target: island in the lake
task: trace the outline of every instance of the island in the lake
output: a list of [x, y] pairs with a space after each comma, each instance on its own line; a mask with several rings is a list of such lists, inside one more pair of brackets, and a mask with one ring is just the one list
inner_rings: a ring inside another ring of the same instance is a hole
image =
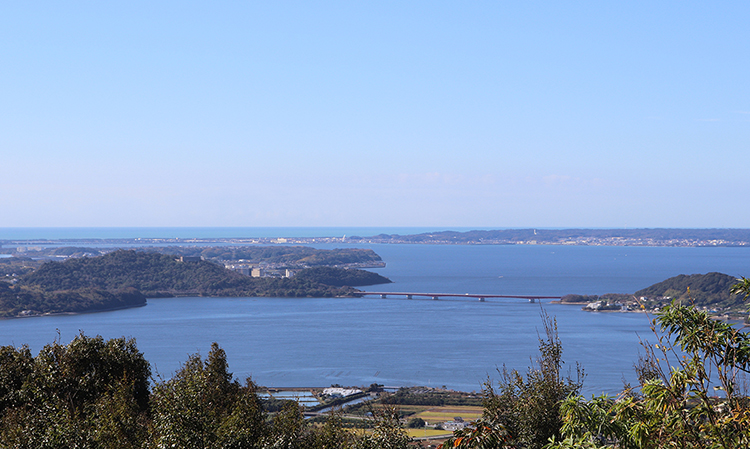
[[[354, 287], [387, 283], [392, 281], [378, 274], [354, 268], [319, 266], [285, 270], [284, 276], [252, 276], [233, 270], [213, 261], [204, 260], [199, 256], [180, 256], [151, 251], [118, 250], [92, 257], [70, 257], [63, 261], [47, 261], [22, 276], [7, 277], [11, 282], [0, 282], [0, 317], [38, 316], [43, 314], [91, 312], [146, 305], [146, 297], [201, 296], [226, 297], [323, 297], [348, 296], [357, 291]], [[322, 256], [319, 250], [312, 250], [311, 260], [337, 256]], [[273, 257], [282, 257], [274, 252]], [[298, 259], [291, 258], [289, 264]]]

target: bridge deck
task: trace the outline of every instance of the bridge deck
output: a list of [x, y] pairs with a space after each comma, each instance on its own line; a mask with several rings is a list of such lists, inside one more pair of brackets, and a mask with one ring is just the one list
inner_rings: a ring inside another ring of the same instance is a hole
[[436, 298], [445, 297], [458, 297], [484, 299], [491, 298], [515, 298], [532, 300], [549, 299], [561, 299], [560, 296], [525, 295], [509, 295], [487, 294], [480, 294], [468, 293], [464, 294], [450, 293], [434, 293], [412, 292], [376, 292], [364, 291], [353, 294], [356, 296], [377, 295], [382, 297], [393, 296], [420, 297]]

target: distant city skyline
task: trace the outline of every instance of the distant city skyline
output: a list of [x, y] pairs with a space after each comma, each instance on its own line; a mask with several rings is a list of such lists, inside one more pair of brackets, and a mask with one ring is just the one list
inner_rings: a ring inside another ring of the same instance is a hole
[[0, 72], [0, 156], [0, 227], [427, 227], [436, 229], [561, 228], [749, 228], [750, 210], [743, 204], [750, 185], [746, 167], [750, 167], [750, 42], [747, 38], [750, 4], [554, 2], [515, 3], [475, 2], [280, 3], [134, 2], [71, 4], [44, 1], [0, 4], [0, 34], [3, 68]]

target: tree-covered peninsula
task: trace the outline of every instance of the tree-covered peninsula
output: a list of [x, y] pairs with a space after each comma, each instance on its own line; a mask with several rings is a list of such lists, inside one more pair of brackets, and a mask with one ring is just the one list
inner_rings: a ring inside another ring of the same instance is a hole
[[354, 287], [390, 283], [390, 280], [376, 273], [363, 270], [344, 269], [322, 266], [320, 267], [312, 267], [301, 271], [296, 276], [297, 280], [304, 280], [321, 283], [332, 286], [341, 287], [347, 286]]
[[743, 302], [743, 298], [732, 292], [732, 288], [739, 281], [736, 277], [716, 272], [712, 272], [704, 274], [678, 275], [629, 294], [580, 295], [570, 294], [562, 297], [561, 302], [576, 303], [590, 303], [584, 309], [593, 310], [653, 310], [665, 307], [674, 301], [713, 311], [712, 313], [725, 313], [747, 315], [746, 309], [747, 305]]
[[229, 270], [218, 264], [206, 260], [186, 261], [173, 255], [131, 250], [118, 250], [99, 257], [70, 258], [62, 262], [47, 262], [35, 271], [23, 276], [13, 285], [0, 283], [0, 316], [24, 316], [48, 313], [84, 312], [145, 305], [147, 297], [164, 297], [189, 295], [206, 296], [326, 297], [347, 296], [356, 291], [351, 287], [391, 281], [376, 274], [354, 269], [327, 268], [323, 277], [302, 270], [293, 278], [254, 278]]
[[146, 305], [146, 296], [137, 290], [132, 288], [109, 290], [90, 288], [51, 291], [47, 291], [37, 288], [31, 288], [18, 285], [13, 286], [4, 282], [0, 282], [0, 317], [12, 317], [33, 316], [47, 313], [51, 314], [62, 313], [77, 313], [92, 312], [142, 306]]

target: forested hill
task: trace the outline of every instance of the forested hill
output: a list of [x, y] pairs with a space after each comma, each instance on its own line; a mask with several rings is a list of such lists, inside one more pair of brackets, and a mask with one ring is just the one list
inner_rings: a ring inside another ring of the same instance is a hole
[[[69, 259], [63, 262], [48, 262], [32, 273], [23, 276], [15, 287], [4, 286], [0, 291], [0, 316], [15, 316], [23, 313], [32, 315], [51, 312], [78, 312], [88, 310], [79, 304], [74, 308], [64, 308], [65, 298], [92, 297], [96, 304], [96, 311], [108, 308], [107, 295], [111, 296], [110, 308], [145, 304], [145, 297], [159, 297], [179, 295], [230, 296], [313, 297], [347, 296], [355, 291], [350, 284], [340, 280], [361, 280], [357, 285], [370, 285], [365, 280], [375, 280], [369, 272], [331, 268], [325, 278], [317, 278], [302, 271], [294, 278], [254, 278], [240, 274], [208, 261], [181, 262], [174, 256], [156, 253], [130, 250], [119, 250], [99, 257]], [[122, 304], [122, 296], [126, 292], [129, 299], [139, 299], [138, 303]], [[385, 278], [374, 275], [384, 282], [391, 282]]]
[[149, 296], [159, 296], [170, 293], [195, 292], [210, 294], [229, 289], [248, 290], [252, 285], [250, 278], [228, 270], [214, 263], [204, 261], [194, 262], [178, 262], [174, 256], [147, 252], [119, 250], [102, 256], [96, 257], [71, 258], [63, 262], [48, 262], [32, 273], [22, 279], [22, 285], [40, 288], [46, 291], [71, 290], [85, 288], [97, 288], [109, 290], [132, 287]]
[[391, 283], [389, 279], [375, 273], [362, 270], [353, 270], [351, 269], [345, 270], [329, 267], [313, 267], [302, 271], [295, 277], [299, 280], [307, 280], [322, 283], [328, 285], [341, 287], [346, 286], [354, 287], [380, 284]]
[[48, 313], [75, 313], [92, 312], [142, 306], [146, 305], [146, 296], [135, 289], [120, 289], [111, 291], [91, 288], [46, 292], [38, 289], [19, 286], [12, 286], [4, 282], [0, 282], [0, 317], [10, 317], [33, 316]]
[[[23, 279], [23, 285], [36, 287], [49, 291], [91, 288], [110, 290], [132, 287], [149, 296], [159, 296], [190, 293], [212, 296], [328, 296], [347, 294], [351, 291], [335, 288], [353, 284], [340, 281], [348, 278], [354, 280], [388, 280], [378, 275], [373, 278], [356, 274], [375, 274], [356, 270], [328, 268], [325, 277], [316, 276], [314, 268], [303, 270], [293, 278], [254, 278], [229, 270], [215, 263], [207, 261], [182, 262], [171, 255], [129, 250], [119, 250], [99, 257], [69, 259], [63, 262], [49, 262]], [[366, 282], [360, 282], [356, 285], [371, 285]], [[313, 274], [307, 274], [307, 270], [313, 270]]]
[[674, 300], [683, 304], [722, 310], [745, 310], [745, 305], [742, 297], [730, 293], [730, 289], [738, 282], [738, 278], [714, 271], [706, 274], [678, 275], [657, 283], [631, 294], [579, 295], [575, 294], [565, 295], [561, 300], [562, 302], [583, 303], [591, 303], [599, 301], [610, 303], [610, 309], [620, 310], [619, 304], [625, 304], [637, 309], [643, 307], [648, 310], [652, 310], [666, 306]]
[[730, 293], [730, 288], [738, 282], [736, 277], [716, 272], [704, 274], [680, 275], [668, 279], [636, 292], [636, 297], [647, 297], [651, 298], [666, 297], [681, 300], [685, 304], [693, 304], [698, 306], [730, 307], [742, 304], [742, 298]]

